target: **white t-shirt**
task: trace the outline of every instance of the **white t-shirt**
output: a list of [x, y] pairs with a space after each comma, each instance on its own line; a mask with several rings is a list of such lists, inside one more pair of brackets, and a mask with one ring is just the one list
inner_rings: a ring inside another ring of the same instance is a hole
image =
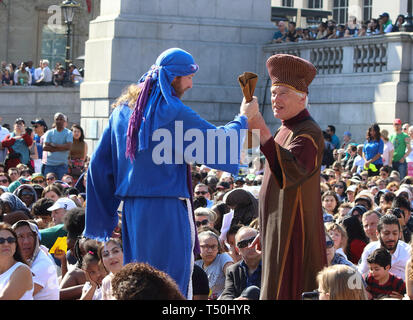
[[[28, 266], [20, 262], [16, 262], [14, 265], [4, 272], [5, 273], [0, 274], [0, 291], [1, 293], [8, 284], [11, 277], [15, 270], [21, 266], [28, 268]], [[33, 300], [33, 297], [34, 285], [31, 290], [27, 290], [19, 300]]]
[[72, 73], [72, 75], [75, 75], [74, 80], [75, 81], [82, 81], [83, 79], [80, 74], [77, 68], [75, 68]]
[[[392, 159], [390, 159], [390, 152], [394, 150], [394, 146], [393, 146], [392, 142], [389, 141], [384, 143], [384, 147], [382, 157], [383, 162], [383, 166], [392, 165]], [[410, 162], [407, 160], [406, 158], [407, 162]]]
[[357, 170], [357, 171], [355, 172], [360, 173], [363, 171], [364, 162], [365, 162], [362, 156], [359, 155], [354, 159], [353, 166], [356, 166]]
[[[95, 290], [94, 294], [92, 298], [92, 300], [103, 300], [102, 297], [102, 287], [97, 287]], [[82, 290], [82, 295], [86, 294], [86, 293], [92, 286], [90, 282], [85, 282], [85, 283]]]
[[406, 161], [407, 163], [412, 162], [413, 162], [413, 141], [411, 138], [410, 143], [412, 150], [408, 156], [407, 155]]
[[34, 284], [37, 284], [44, 288], [34, 295], [34, 300], [59, 300], [60, 297], [59, 292], [59, 286], [57, 272], [56, 264], [52, 260], [43, 250], [39, 250], [39, 252], [31, 267], [31, 270], [34, 275], [33, 280]]

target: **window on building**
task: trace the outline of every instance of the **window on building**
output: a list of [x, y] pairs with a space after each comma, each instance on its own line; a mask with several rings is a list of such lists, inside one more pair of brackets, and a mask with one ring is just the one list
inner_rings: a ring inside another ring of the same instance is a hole
[[372, 0], [364, 0], [363, 9], [363, 21], [365, 22], [370, 20], [372, 16]]
[[283, 0], [282, 2], [282, 6], [287, 7], [294, 7], [294, 0]]
[[66, 49], [66, 44], [65, 27], [63, 26], [55, 27], [53, 31], [48, 25], [44, 25], [42, 30], [41, 43], [41, 59], [48, 59], [50, 64], [48, 65], [53, 69], [57, 61], [65, 66]]
[[348, 17], [348, 0], [334, 0], [333, 7], [333, 19], [339, 24], [343, 24], [347, 23]]
[[313, 9], [313, 8], [316, 9], [322, 9], [323, 7], [323, 0], [308, 0], [308, 8]]

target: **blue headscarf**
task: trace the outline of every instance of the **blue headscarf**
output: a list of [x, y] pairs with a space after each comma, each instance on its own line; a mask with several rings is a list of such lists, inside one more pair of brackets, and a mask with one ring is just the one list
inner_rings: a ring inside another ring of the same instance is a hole
[[[171, 84], [175, 77], [180, 76], [186, 76], [194, 73], [200, 68], [195, 63], [191, 54], [179, 48], [170, 48], [159, 55], [154, 65], [142, 76], [138, 82], [142, 89], [136, 102], [134, 110], [129, 121], [127, 136], [127, 146], [125, 155], [133, 161], [135, 158], [136, 148], [139, 152], [147, 149], [149, 144], [149, 138], [155, 130], [164, 126], [175, 118], [184, 105], [177, 96], [175, 91]], [[138, 147], [136, 140], [138, 138]]]

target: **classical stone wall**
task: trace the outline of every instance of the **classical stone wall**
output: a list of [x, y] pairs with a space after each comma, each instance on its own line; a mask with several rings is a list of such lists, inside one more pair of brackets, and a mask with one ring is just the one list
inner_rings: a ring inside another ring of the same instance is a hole
[[3, 119], [1, 124], [9, 123], [12, 129], [16, 117], [22, 117], [25, 121], [27, 125], [31, 125], [30, 122], [38, 117], [43, 118], [50, 127], [53, 122], [53, 117], [56, 112], [62, 112], [68, 116], [68, 126], [74, 123], [80, 123], [80, 100], [78, 87], [70, 88], [56, 87], [52, 86], [44, 87], [24, 87], [17, 86], [13, 87], [4, 87], [0, 88], [0, 115]]

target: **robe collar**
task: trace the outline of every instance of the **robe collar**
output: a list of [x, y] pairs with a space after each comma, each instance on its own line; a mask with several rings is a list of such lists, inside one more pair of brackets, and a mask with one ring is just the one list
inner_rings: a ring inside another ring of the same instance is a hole
[[282, 125], [287, 127], [288, 128], [294, 127], [297, 124], [309, 118], [310, 116], [310, 114], [307, 109], [304, 109], [298, 114], [292, 118], [291, 118], [287, 120], [282, 120]]

